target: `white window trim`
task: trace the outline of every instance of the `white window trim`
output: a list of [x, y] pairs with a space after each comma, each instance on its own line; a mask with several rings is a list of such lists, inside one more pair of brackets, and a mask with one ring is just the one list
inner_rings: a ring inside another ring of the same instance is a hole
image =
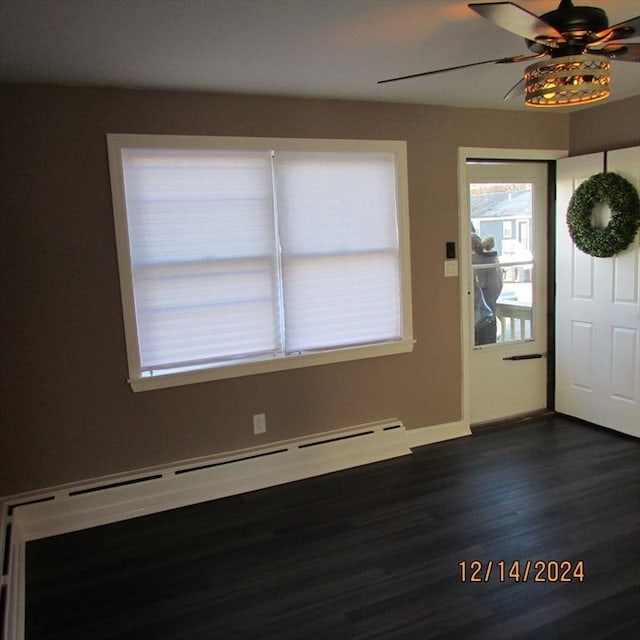
[[[215, 137], [211, 136], [177, 136], [126, 134], [107, 134], [107, 143], [111, 181], [115, 228], [129, 374], [128, 381], [135, 392], [312, 366], [412, 352], [413, 344], [410, 270], [407, 159], [406, 141]], [[232, 150], [317, 151], [379, 151], [394, 154], [396, 167], [396, 193], [398, 212], [398, 232], [401, 287], [402, 291], [402, 340], [275, 357], [271, 355], [232, 363], [208, 364], [199, 369], [177, 370], [155, 375], [142, 376], [138, 347], [138, 338], [131, 263], [129, 235], [126, 211], [123, 168], [121, 160], [121, 150], [128, 148], [166, 148], [207, 149], [216, 147]]]

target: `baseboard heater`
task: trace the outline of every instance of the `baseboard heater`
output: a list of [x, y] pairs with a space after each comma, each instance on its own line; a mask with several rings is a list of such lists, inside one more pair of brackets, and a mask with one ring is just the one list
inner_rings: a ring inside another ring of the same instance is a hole
[[405, 455], [411, 453], [405, 428], [399, 420], [391, 419], [231, 453], [203, 458], [106, 477], [11, 497], [3, 500], [1, 536], [3, 565], [0, 604], [4, 615], [2, 640], [24, 640], [24, 562], [27, 542], [38, 539], [102, 525], [255, 490]]

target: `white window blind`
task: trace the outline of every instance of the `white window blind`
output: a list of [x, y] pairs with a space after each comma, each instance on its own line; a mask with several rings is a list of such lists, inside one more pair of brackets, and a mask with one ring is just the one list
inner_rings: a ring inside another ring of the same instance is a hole
[[198, 144], [176, 146], [176, 137], [152, 136], [148, 146], [139, 144], [146, 136], [110, 136], [110, 155], [131, 380], [208, 370], [232, 369], [237, 376], [238, 365], [295, 359], [305, 354], [397, 343], [405, 344], [410, 338], [407, 295], [403, 280], [404, 267], [399, 219], [397, 153], [378, 149], [352, 151], [320, 144], [321, 149], [275, 148], [258, 143], [255, 148], [221, 148], [221, 139], [197, 139]]
[[286, 348], [291, 352], [397, 339], [401, 336], [401, 315], [394, 163], [392, 154], [372, 153], [286, 152], [275, 155], [276, 196], [281, 241]]
[[276, 267], [276, 243], [274, 226], [271, 157], [266, 152], [140, 150], [128, 148], [123, 154], [126, 196], [141, 366], [143, 372], [273, 351], [279, 348], [279, 300]]

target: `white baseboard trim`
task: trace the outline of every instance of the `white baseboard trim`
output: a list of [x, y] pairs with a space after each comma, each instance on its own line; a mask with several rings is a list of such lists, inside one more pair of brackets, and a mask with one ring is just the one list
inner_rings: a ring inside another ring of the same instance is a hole
[[3, 607], [7, 615], [0, 633], [3, 640], [24, 640], [26, 542], [33, 540], [115, 522], [203, 502], [410, 454], [412, 448], [470, 434], [470, 430], [459, 422], [409, 430], [397, 418], [381, 421], [220, 455], [205, 457], [59, 486], [0, 499], [0, 558], [7, 557], [2, 576]]
[[13, 499], [12, 520], [14, 532], [26, 541], [74, 531], [263, 488], [391, 458], [411, 453], [403, 424], [396, 419], [316, 435], [308, 438], [285, 441], [224, 455], [176, 463], [170, 466], [141, 469], [125, 476], [110, 477], [87, 483], [78, 483], [38, 496], [38, 502], [17, 506]]
[[432, 444], [452, 439], [471, 435], [471, 431], [469, 425], [461, 421], [446, 424], [430, 426], [407, 430], [407, 438], [411, 449], [421, 446]]
[[411, 454], [403, 424], [396, 418], [234, 452], [174, 463], [47, 489], [9, 497], [0, 501], [2, 556], [8, 558], [2, 577], [3, 607], [6, 613], [2, 634], [3, 640], [24, 640], [25, 587], [24, 566], [26, 543], [33, 540], [75, 531], [203, 502], [397, 457]]

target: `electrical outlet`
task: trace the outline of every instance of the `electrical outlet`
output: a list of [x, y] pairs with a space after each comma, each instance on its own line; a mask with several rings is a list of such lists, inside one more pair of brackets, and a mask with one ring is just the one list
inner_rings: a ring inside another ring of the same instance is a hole
[[254, 434], [261, 434], [266, 432], [266, 414], [262, 413], [263, 414], [253, 414], [253, 424]]

